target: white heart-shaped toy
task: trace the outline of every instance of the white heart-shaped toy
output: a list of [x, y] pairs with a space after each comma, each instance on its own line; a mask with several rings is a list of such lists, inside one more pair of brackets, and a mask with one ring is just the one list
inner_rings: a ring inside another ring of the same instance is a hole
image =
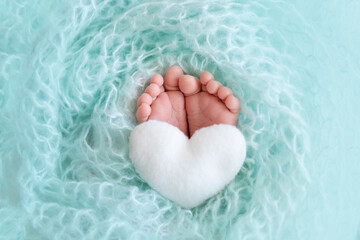
[[244, 161], [246, 154], [246, 144], [242, 133], [234, 126], [222, 124], [218, 125], [214, 125], [197, 130], [190, 139], [186, 136], [177, 128], [165, 122], [150, 120], [135, 127], [130, 136], [130, 155], [136, 170], [143, 179], [153, 188], [161, 194], [171, 200], [186, 208], [193, 208], [217, 193], [227, 185], [236, 175], [240, 169]]

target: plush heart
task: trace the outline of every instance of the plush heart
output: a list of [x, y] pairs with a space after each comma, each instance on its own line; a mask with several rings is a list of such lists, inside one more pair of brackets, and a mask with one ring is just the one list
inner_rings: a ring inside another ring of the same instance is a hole
[[169, 199], [186, 208], [193, 208], [217, 193], [227, 185], [236, 175], [240, 169], [244, 161], [246, 153], [246, 145], [245, 140], [241, 132], [234, 126], [221, 124], [199, 129], [193, 135], [190, 139], [186, 136], [177, 128], [165, 122], [150, 120], [135, 127], [130, 136], [130, 155], [136, 170], [139, 174], [150, 186]]

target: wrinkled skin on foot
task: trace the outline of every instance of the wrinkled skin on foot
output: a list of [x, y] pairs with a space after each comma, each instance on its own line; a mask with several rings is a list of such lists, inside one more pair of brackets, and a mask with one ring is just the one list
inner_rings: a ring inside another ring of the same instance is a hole
[[150, 120], [157, 120], [167, 122], [179, 128], [186, 136], [191, 137], [194, 133], [198, 129], [216, 124], [223, 124], [236, 125], [241, 107], [240, 102], [229, 88], [223, 86], [220, 82], [216, 81], [211, 73], [207, 72], [203, 72], [200, 77], [200, 81], [196, 78], [190, 75], [184, 75], [182, 69], [178, 66], [173, 66], [168, 69], [164, 80], [160, 74], [155, 74], [151, 79], [150, 84], [139, 98], [137, 103], [138, 109], [136, 114], [137, 118], [140, 123]]

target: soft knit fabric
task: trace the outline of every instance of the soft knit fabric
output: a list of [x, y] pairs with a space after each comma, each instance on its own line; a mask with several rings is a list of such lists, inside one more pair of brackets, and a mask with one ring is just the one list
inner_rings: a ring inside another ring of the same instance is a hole
[[[1, 51], [2, 86], [1, 97], [1, 206], [0, 219], [4, 219], [0, 231], [8, 239], [34, 236], [38, 239], [212, 239], [227, 235], [248, 238], [263, 234], [268, 234], [282, 223], [283, 215], [288, 216], [304, 195], [303, 188], [307, 180], [303, 162], [307, 137], [305, 123], [301, 116], [300, 109], [288, 79], [291, 72], [282, 63], [286, 61], [267, 39], [263, 19], [254, 12], [262, 6], [250, 3], [199, 1], [67, 1], [39, 1], [3, 1], [1, 9]], [[129, 157], [129, 135], [137, 123], [135, 117], [136, 101], [155, 72], [163, 74], [172, 64], [179, 64], [185, 72], [197, 76], [206, 70], [214, 74], [216, 79], [232, 89], [243, 103], [239, 123], [247, 141], [248, 152], [246, 162], [235, 178], [225, 189], [201, 206], [190, 211], [183, 208], [155, 191], [137, 174]], [[19, 222], [26, 226], [20, 229]]]
[[[0, 0], [0, 239], [34, 239], [39, 240], [98, 239], [206, 239], [267, 239], [355, 239], [359, 223], [360, 182], [359, 175], [359, 103], [360, 1], [312, 0], [277, 1], [269, 0], [226, 0], [222, 1], [174, 0]], [[209, 71], [224, 85], [230, 87], [241, 101], [242, 107], [238, 124], [247, 142], [246, 161], [234, 179], [222, 190], [199, 206], [188, 211], [152, 189], [137, 173], [129, 156], [129, 136], [138, 123], [135, 118], [136, 102], [154, 73], [165, 74], [167, 67], [177, 63], [189, 74], [197, 76], [203, 71]]]

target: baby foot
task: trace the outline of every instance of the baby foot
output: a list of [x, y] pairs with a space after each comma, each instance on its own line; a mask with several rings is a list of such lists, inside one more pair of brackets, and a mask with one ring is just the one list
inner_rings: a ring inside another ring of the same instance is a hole
[[137, 120], [141, 123], [150, 120], [157, 120], [166, 122], [178, 128], [188, 137], [188, 127], [185, 106], [185, 99], [183, 93], [179, 89], [179, 79], [183, 74], [182, 69], [178, 66], [173, 66], [168, 69], [165, 78], [165, 85], [163, 77], [160, 74], [156, 74], [152, 77], [150, 85], [146, 89], [144, 93], [140, 97], [137, 103], [138, 109], [136, 114]]
[[213, 75], [208, 72], [203, 72], [200, 77], [200, 81], [195, 77], [188, 75], [182, 75], [179, 79], [179, 87], [185, 98], [185, 104], [188, 124], [189, 136], [191, 137], [194, 133], [198, 129], [216, 124], [227, 124], [236, 126], [241, 106], [239, 100], [234, 96], [232, 91], [229, 88], [222, 86], [220, 82], [214, 80]]

